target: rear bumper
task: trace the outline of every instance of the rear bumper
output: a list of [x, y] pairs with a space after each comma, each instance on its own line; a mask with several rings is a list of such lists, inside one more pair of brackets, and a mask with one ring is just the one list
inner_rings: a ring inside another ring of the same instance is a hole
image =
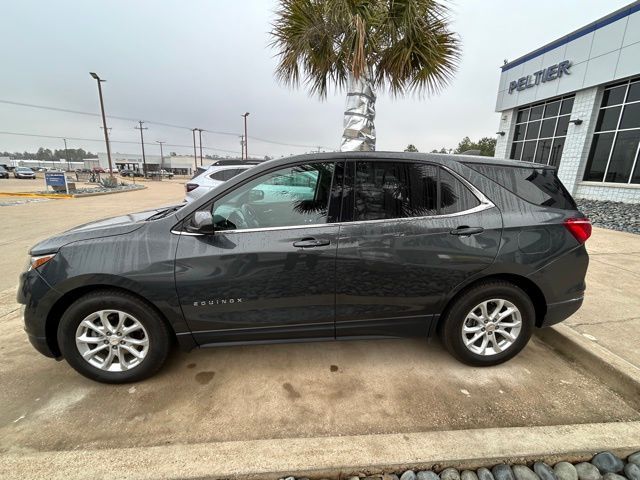
[[580, 308], [585, 297], [581, 296], [580, 297], [560, 302], [549, 304], [547, 306], [547, 312], [541, 323], [540, 327], [547, 327], [559, 323], [568, 318]]

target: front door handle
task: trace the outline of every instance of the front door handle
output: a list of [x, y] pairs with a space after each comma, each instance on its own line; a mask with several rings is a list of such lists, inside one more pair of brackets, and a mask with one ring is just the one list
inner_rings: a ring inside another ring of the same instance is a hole
[[481, 233], [485, 230], [481, 227], [475, 227], [461, 226], [451, 231], [450, 230], [450, 234], [455, 235], [467, 236]]
[[313, 238], [306, 238], [299, 241], [294, 242], [293, 245], [294, 247], [305, 248], [311, 248], [323, 246], [326, 246], [330, 244], [329, 240], [322, 239], [318, 240]]

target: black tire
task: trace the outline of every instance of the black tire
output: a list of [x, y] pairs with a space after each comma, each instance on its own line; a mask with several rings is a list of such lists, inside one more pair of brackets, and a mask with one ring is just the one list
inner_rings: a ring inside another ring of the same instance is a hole
[[[520, 287], [505, 281], [488, 281], [476, 285], [463, 292], [448, 309], [443, 320], [441, 331], [441, 337], [446, 349], [457, 359], [466, 364], [474, 366], [491, 366], [503, 363], [517, 355], [527, 344], [532, 334], [535, 323], [535, 309], [529, 296]], [[473, 308], [483, 302], [492, 299], [503, 299], [512, 303], [519, 310], [521, 318], [521, 329], [513, 344], [501, 352], [490, 355], [481, 355], [471, 351], [465, 346], [462, 336], [462, 330], [466, 317]]]
[[[57, 332], [57, 339], [62, 355], [72, 368], [86, 377], [99, 382], [108, 383], [123, 383], [140, 381], [153, 375], [160, 369], [166, 360], [171, 346], [171, 333], [166, 323], [153, 308], [135, 296], [118, 290], [100, 290], [84, 295], [73, 303], [63, 314]], [[103, 370], [91, 364], [83, 358], [76, 344], [76, 332], [81, 322], [94, 312], [111, 309], [123, 311], [134, 317], [144, 328], [148, 336], [149, 347], [145, 357], [139, 364], [129, 370], [116, 372]]]

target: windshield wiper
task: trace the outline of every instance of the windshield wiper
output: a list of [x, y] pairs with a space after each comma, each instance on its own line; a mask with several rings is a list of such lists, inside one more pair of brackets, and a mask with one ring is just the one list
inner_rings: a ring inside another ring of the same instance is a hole
[[177, 205], [160, 211], [152, 215], [146, 219], [147, 221], [152, 220], [163, 218], [176, 211], [182, 207], [184, 205]]

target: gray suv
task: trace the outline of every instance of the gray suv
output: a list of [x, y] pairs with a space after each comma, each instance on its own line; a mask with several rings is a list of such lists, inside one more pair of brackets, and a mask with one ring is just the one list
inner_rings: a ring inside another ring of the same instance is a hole
[[550, 166], [480, 157], [379, 152], [314, 154], [269, 161], [241, 173], [190, 204], [124, 216], [83, 225], [33, 246], [29, 269], [21, 275], [18, 301], [25, 305], [24, 321], [31, 344], [44, 355], [66, 360], [75, 370], [94, 380], [116, 383], [140, 380], [159, 371], [175, 342], [183, 349], [252, 343], [430, 336], [438, 332], [449, 352], [468, 365], [487, 366], [505, 362], [524, 348], [535, 328], [553, 325], [574, 313], [582, 305], [588, 257], [584, 244], [592, 232], [589, 220], [582, 214]]

